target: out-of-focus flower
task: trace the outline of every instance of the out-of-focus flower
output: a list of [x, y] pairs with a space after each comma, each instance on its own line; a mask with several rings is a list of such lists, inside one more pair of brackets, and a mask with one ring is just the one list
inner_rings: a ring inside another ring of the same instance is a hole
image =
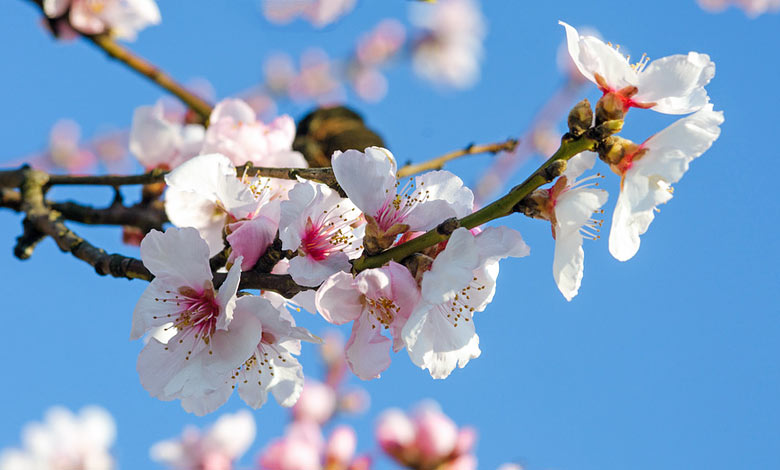
[[300, 71], [289, 84], [287, 91], [290, 98], [295, 101], [302, 101], [313, 100], [324, 105], [334, 104], [343, 101], [344, 93], [338, 64], [333, 61], [323, 49], [317, 48], [310, 48], [303, 53], [300, 60]]
[[651, 62], [645, 55], [638, 63], [633, 64], [615, 48], [592, 36], [581, 36], [575, 28], [563, 22], [558, 22], [565, 28], [570, 56], [579, 70], [587, 79], [596, 84], [605, 95], [611, 94], [622, 103], [623, 113], [632, 107], [650, 108], [658, 112], [669, 114], [687, 114], [699, 109], [710, 101], [705, 88], [715, 74], [715, 65], [706, 54], [691, 52], [685, 55], [672, 55]]
[[237, 299], [236, 294], [240, 278], [240, 262], [236, 263], [229, 271], [223, 284], [216, 290], [212, 284], [208, 247], [194, 228], [170, 228], [164, 233], [153, 230], [141, 242], [141, 255], [144, 264], [155, 276], [140, 298], [134, 310], [130, 338], [135, 339], [160, 327], [170, 330], [162, 342], [159, 336], [151, 338], [139, 355], [137, 367], [142, 386], [152, 395], [162, 400], [181, 399], [185, 410], [201, 415], [212, 411], [226, 400], [212, 393], [225, 381], [227, 377], [251, 355], [261, 337], [262, 329], [258, 314], [276, 310], [271, 305], [257, 305], [257, 297], [248, 296]]
[[625, 261], [633, 257], [639, 249], [641, 234], [645, 233], [655, 216], [656, 207], [672, 199], [672, 184], [677, 183], [688, 169], [690, 162], [705, 152], [720, 135], [720, 126], [724, 120], [722, 111], [714, 111], [710, 103], [697, 112], [679, 120], [627, 153], [617, 162], [611, 165], [614, 172], [621, 176], [621, 190], [612, 219], [609, 240], [609, 252], [618, 260]]
[[97, 160], [93, 152], [80, 146], [80, 140], [81, 134], [80, 127], [75, 121], [64, 119], [57, 122], [52, 128], [49, 135], [49, 148], [46, 155], [51, 162], [56, 166], [67, 170], [73, 172], [85, 171], [95, 165]]
[[749, 16], [754, 18], [768, 12], [776, 12], [780, 10], [780, 0], [697, 0], [700, 6], [707, 10], [715, 12], [721, 11], [730, 6], [734, 6], [740, 8]]
[[130, 150], [145, 168], [150, 169], [161, 167], [171, 169], [188, 160], [199, 153], [203, 144], [205, 130], [203, 126], [196, 124], [189, 124], [185, 125], [167, 120], [164, 114], [163, 104], [159, 102], [152, 106], [141, 106], [135, 110], [130, 131], [129, 144]]
[[287, 429], [284, 436], [273, 440], [262, 452], [259, 459], [260, 467], [264, 470], [368, 470], [370, 466], [370, 459], [364, 455], [355, 458], [356, 440], [355, 432], [351, 427], [342, 425], [335, 428], [326, 441], [318, 425], [310, 421], [294, 421]]
[[4, 449], [0, 454], [0, 470], [111, 470], [117, 466], [109, 450], [115, 440], [116, 430], [114, 420], [105, 409], [95, 406], [84, 407], [77, 416], [65, 408], [55, 407], [48, 410], [43, 423], [34, 422], [25, 426], [22, 435], [23, 449]]
[[69, 23], [74, 29], [82, 33], [91, 35], [107, 32], [118, 38], [132, 41], [136, 38], [137, 32], [151, 25], [159, 24], [161, 19], [159, 10], [154, 0], [43, 0], [44, 13], [50, 18], [59, 18], [67, 13]]
[[472, 0], [442, 0], [427, 5], [416, 3], [412, 6], [412, 22], [423, 30], [423, 36], [413, 43], [413, 63], [415, 71], [423, 77], [433, 82], [457, 88], [466, 88], [472, 86], [479, 78], [485, 31], [485, 22], [478, 3]]
[[263, 12], [266, 18], [270, 21], [283, 24], [288, 23], [298, 17], [304, 18], [316, 27], [321, 28], [335, 21], [352, 10], [356, 4], [356, 0], [263, 0]]
[[158, 442], [150, 450], [150, 455], [152, 459], [165, 465], [172, 470], [232, 470], [236, 462], [250, 447], [255, 437], [256, 429], [254, 418], [250, 412], [243, 410], [233, 414], [224, 414], [204, 433], [194, 427], [186, 427], [180, 438]]
[[226, 99], [216, 105], [210, 117], [210, 124], [206, 132], [204, 143], [201, 153], [219, 153], [225, 155], [237, 166], [250, 162], [256, 166], [275, 167], [306, 167], [307, 163], [301, 154], [292, 150], [292, 143], [295, 136], [295, 124], [291, 117], [286, 115], [280, 116], [267, 125], [258, 120], [254, 110], [244, 101], [236, 99]]
[[528, 256], [530, 250], [518, 232], [505, 227], [489, 227], [475, 236], [464, 228], [456, 229], [448, 241], [445, 249], [437, 255], [430, 269], [423, 274], [421, 285], [422, 299], [403, 328], [403, 337], [412, 362], [424, 369], [428, 370], [433, 378], [446, 378], [457, 366], [464, 367], [471, 359], [480, 356], [479, 341], [472, 319], [474, 313], [482, 311], [492, 301], [499, 269], [499, 260], [509, 256], [516, 257]]
[[296, 421], [310, 421], [322, 426], [332, 417], [336, 410], [337, 400], [337, 394], [333, 387], [318, 381], [311, 379], [307, 379], [304, 384], [303, 390], [300, 397], [297, 402], [292, 408], [293, 416]]
[[422, 405], [409, 417], [399, 409], [387, 409], [378, 420], [375, 433], [378, 443], [385, 453], [402, 465], [409, 468], [432, 468], [450, 470], [476, 470], [476, 459], [472, 454], [476, 439], [476, 430], [467, 427], [459, 429], [451, 419], [442, 412], [435, 403], [429, 402]]

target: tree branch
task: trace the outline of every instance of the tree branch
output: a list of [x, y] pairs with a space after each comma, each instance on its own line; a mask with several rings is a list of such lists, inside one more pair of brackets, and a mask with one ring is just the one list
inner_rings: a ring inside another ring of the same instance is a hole
[[507, 139], [506, 141], [495, 143], [479, 145], [472, 144], [462, 149], [447, 153], [439, 157], [417, 164], [409, 164], [402, 167], [398, 170], [397, 175], [399, 178], [409, 176], [429, 170], [441, 170], [447, 162], [464, 156], [485, 153], [490, 153], [494, 154], [504, 151], [510, 152], [514, 150], [518, 143], [518, 139]]
[[448, 239], [452, 232], [458, 227], [473, 228], [495, 219], [509, 215], [514, 212], [514, 207], [529, 194], [542, 185], [550, 182], [561, 173], [566, 166], [561, 163], [584, 151], [594, 149], [600, 139], [593, 136], [594, 132], [589, 132], [579, 137], [574, 138], [568, 134], [564, 136], [560, 148], [544, 164], [522, 183], [511, 189], [506, 195], [481, 209], [459, 220], [448, 220], [420, 236], [409, 241], [373, 256], [364, 256], [353, 261], [353, 270], [358, 272], [370, 268], [377, 268], [392, 260], [399, 262], [405, 258], [426, 248]]

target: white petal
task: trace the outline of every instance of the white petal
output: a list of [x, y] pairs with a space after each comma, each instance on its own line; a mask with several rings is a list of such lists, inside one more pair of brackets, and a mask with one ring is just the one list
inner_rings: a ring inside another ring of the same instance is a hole
[[[659, 190], [657, 179], [653, 181], [631, 169], [626, 174], [624, 179], [623, 188], [619, 195], [613, 215], [609, 238], [609, 252], [620, 261], [626, 261], [631, 258], [637, 253], [640, 243], [639, 235], [645, 233], [654, 218], [654, 206], [663, 201], [653, 199], [655, 195], [664, 195]], [[667, 200], [671, 198], [671, 194], [667, 193]], [[652, 184], [657, 187], [651, 189]]]
[[143, 239], [140, 246], [141, 256], [145, 267], [157, 277], [165, 279], [175, 287], [188, 286], [198, 289], [203, 288], [204, 283], [211, 280], [212, 276], [208, 262], [209, 256], [208, 247], [195, 229], [189, 228], [176, 228], [170, 227], [164, 233], [156, 230], [150, 231]]
[[205, 438], [207, 446], [211, 446], [232, 459], [237, 459], [245, 453], [251, 445], [255, 438], [256, 432], [255, 420], [250, 412], [246, 410], [241, 410], [234, 414], [228, 414], [221, 416], [209, 431]]
[[320, 287], [317, 291], [315, 302], [317, 311], [322, 315], [324, 319], [330, 323], [340, 325], [357, 319], [362, 312], [364, 306], [363, 294], [356, 288], [352, 275], [346, 272], [338, 272], [329, 277]]
[[232, 394], [233, 390], [228, 383], [216, 389], [207, 391], [206, 393], [181, 398], [181, 405], [184, 410], [197, 416], [203, 416], [216, 410], [227, 402], [227, 401]]
[[301, 255], [294, 257], [290, 261], [288, 270], [294, 281], [302, 286], [314, 287], [318, 286], [330, 276], [338, 272], [345, 272], [350, 270], [351, 266], [348, 256], [342, 252], [337, 252], [330, 255], [322, 261], [317, 261], [310, 257]]
[[391, 340], [381, 334], [384, 327], [367, 311], [353, 322], [351, 335], [345, 347], [346, 360], [354, 374], [363, 380], [368, 380], [379, 377], [381, 373], [389, 367], [391, 361], [390, 356], [390, 348]]
[[238, 99], [226, 99], [218, 102], [211, 114], [210, 119], [211, 122], [215, 122], [227, 118], [231, 119], [238, 123], [250, 124], [256, 122], [256, 116], [254, 110], [245, 101]]
[[595, 152], [585, 151], [573, 157], [567, 161], [566, 169], [561, 176], [566, 176], [570, 183], [581, 176], [586, 171], [592, 168], [595, 163], [597, 155]]
[[215, 328], [225, 330], [233, 318], [233, 314], [237, 300], [236, 295], [241, 277], [241, 271], [242, 259], [240, 256], [229, 270], [225, 280], [218, 290], [215, 301], [216, 299], [220, 312]]
[[174, 286], [159, 278], [154, 278], [144, 291], [138, 301], [133, 312], [132, 325], [130, 336], [131, 341], [137, 339], [144, 335], [148, 331], [166, 324], [177, 317], [182, 308], [174, 302], [166, 300], [174, 298], [174, 294], [167, 292], [182, 286]]
[[344, 152], [337, 151], [333, 154], [332, 161], [333, 172], [339, 184], [352, 202], [363, 212], [370, 215], [376, 214], [383, 205], [387, 199], [394, 197], [396, 193], [395, 160], [391, 153], [385, 149], [377, 147], [368, 147], [364, 153], [356, 150], [348, 150]]
[[709, 100], [705, 87], [715, 75], [715, 65], [708, 55], [694, 52], [684, 55], [672, 55], [653, 61], [639, 75], [638, 93], [633, 99], [640, 102], [653, 102], [658, 103], [652, 109], [659, 112], [670, 114], [686, 114], [697, 110], [707, 104]]
[[553, 267], [553, 275], [558, 288], [565, 298], [569, 301], [576, 295], [580, 286], [583, 275], [584, 263], [584, 252], [582, 248], [582, 236], [577, 228], [564, 231], [558, 232], [555, 244]]
[[471, 190], [465, 186], [460, 178], [449, 172], [444, 170], [428, 172], [415, 178], [415, 185], [422, 201], [414, 205], [404, 221], [412, 231], [427, 231], [447, 219], [453, 217], [461, 218], [471, 213], [473, 209], [474, 196]]
[[466, 228], [458, 228], [453, 233], [448, 241], [446, 248], [436, 257], [429, 271], [424, 274], [421, 284], [422, 299], [434, 305], [441, 303], [453, 297], [455, 293], [468, 284], [473, 276], [473, 272], [479, 264], [479, 255], [473, 235]]
[[566, 30], [568, 51], [571, 57], [580, 72], [590, 81], [596, 83], [595, 74], [599, 74], [604, 78], [611, 89], [617, 90], [630, 85], [636, 86], [638, 81], [637, 75], [625, 57], [616, 50], [594, 36], [580, 36], [575, 28], [559, 20], [559, 22]]
[[519, 232], [504, 226], [497, 227], [489, 227], [476, 235], [475, 240], [476, 247], [479, 254], [480, 264], [497, 261], [507, 257], [524, 257], [530, 254], [530, 249], [523, 240]]
[[133, 116], [129, 138], [129, 151], [134, 154], [141, 164], [147, 168], [153, 168], [165, 164], [170, 165], [182, 144], [181, 127], [168, 122], [163, 118], [163, 108], [161, 102], [153, 106], [143, 106], [136, 108]]
[[608, 193], [604, 190], [587, 187], [576, 188], [576, 187], [563, 193], [558, 199], [554, 210], [558, 225], [556, 228], [556, 235], [558, 230], [568, 231], [571, 230], [579, 230], [606, 201], [608, 197]]

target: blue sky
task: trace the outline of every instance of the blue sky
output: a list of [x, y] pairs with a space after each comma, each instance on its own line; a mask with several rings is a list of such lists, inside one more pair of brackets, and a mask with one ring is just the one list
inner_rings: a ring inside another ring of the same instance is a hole
[[[406, 64], [391, 69], [389, 97], [376, 105], [348, 99], [384, 137], [399, 160], [420, 160], [475, 142], [495, 141], [520, 134], [540, 106], [562, 81], [554, 59], [564, 33], [557, 20], [596, 27], [606, 39], [652, 58], [694, 50], [710, 54], [718, 67], [708, 91], [716, 108], [726, 112], [722, 135], [711, 150], [693, 164], [648, 231], [636, 257], [623, 264], [609, 256], [606, 240], [586, 243], [585, 277], [579, 296], [569, 303], [557, 291], [551, 273], [553, 245], [548, 224], [516, 216], [502, 222], [521, 231], [531, 249], [531, 257], [503, 262], [495, 302], [475, 319], [483, 355], [444, 381], [434, 381], [400, 352], [381, 379], [362, 384], [372, 395], [372, 408], [364, 418], [347, 420], [360, 430], [359, 449], [371, 449], [374, 414], [389, 406], [409, 407], [423, 398], [436, 398], [457, 423], [478, 426], [480, 469], [516, 459], [530, 470], [555, 469], [600, 470], [777, 468], [780, 457], [780, 303], [778, 299], [778, 202], [774, 169], [778, 123], [780, 56], [777, 48], [780, 14], [750, 20], [737, 10], [715, 15], [701, 11], [693, 0], [660, 0], [634, 4], [619, 2], [484, 2], [489, 28], [481, 82], [466, 92], [440, 92], [414, 77]], [[5, 328], [0, 341], [0, 447], [18, 445], [20, 428], [56, 403], [75, 409], [94, 402], [112, 411], [120, 427], [116, 450], [122, 468], [151, 468], [147, 450], [153, 442], [179, 433], [184, 424], [208, 425], [217, 417], [196, 418], [183, 412], [178, 404], [152, 400], [138, 382], [134, 364], [141, 345], [128, 339], [132, 308], [146, 284], [98, 277], [88, 266], [60, 253], [49, 239], [40, 246], [31, 260], [20, 263], [10, 254], [22, 218], [0, 210], [0, 291]], [[44, 147], [50, 127], [60, 118], [74, 118], [89, 136], [105, 125], [128, 127], [135, 106], [154, 103], [163, 93], [84, 43], [55, 43], [38, 25], [38, 13], [25, 1], [9, 1], [0, 6], [0, 87], [4, 112], [0, 133], [0, 164]], [[253, 2], [161, 1], [163, 25], [144, 31], [131, 47], [182, 80], [207, 76], [221, 99], [258, 82], [266, 55], [280, 49], [296, 55], [311, 45], [321, 45], [335, 58], [347, 54], [355, 37], [385, 17], [407, 18], [406, 0], [360, 1], [357, 10], [335, 25], [318, 32], [302, 22], [283, 28], [265, 23]], [[631, 112], [622, 135], [640, 141], [674, 121], [674, 117], [636, 110]], [[250, 454], [281, 431], [287, 411], [271, 402], [255, 413], [259, 439]], [[117, 229], [73, 227], [106, 250], [138, 255], [135, 249], [120, 245]], [[104, 204], [112, 197], [107, 189], [56, 189], [51, 196]], [[470, 185], [489, 157], [462, 159], [450, 167]], [[606, 225], [617, 195], [617, 178], [607, 178]], [[304, 371], [318, 373], [313, 349], [303, 350]], [[301, 316], [302, 323], [317, 333], [327, 326], [319, 318]], [[282, 105], [281, 110], [299, 119], [310, 105]], [[222, 411], [244, 406], [235, 396]], [[598, 98], [591, 86], [582, 97]]]

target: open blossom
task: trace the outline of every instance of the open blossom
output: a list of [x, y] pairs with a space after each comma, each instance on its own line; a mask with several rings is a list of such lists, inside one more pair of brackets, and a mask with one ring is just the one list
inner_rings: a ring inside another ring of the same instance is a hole
[[584, 264], [583, 236], [592, 239], [599, 238], [594, 232], [598, 232], [601, 222], [592, 218], [593, 213], [599, 210], [609, 197], [606, 191], [594, 188], [598, 183], [592, 180], [602, 177], [598, 174], [576, 181], [583, 172], [592, 168], [596, 159], [596, 154], [592, 152], [584, 152], [568, 160], [567, 168], [552, 187], [535, 191], [531, 196], [537, 212], [532, 215], [551, 222], [555, 247], [553, 265], [553, 275], [558, 288], [567, 300], [571, 300], [577, 294], [583, 276]]
[[240, 263], [236, 263], [229, 271], [223, 284], [216, 290], [213, 285], [207, 245], [193, 228], [170, 228], [164, 233], [153, 230], [143, 239], [140, 247], [143, 263], [155, 276], [140, 298], [134, 310], [130, 337], [135, 340], [161, 326], [170, 331], [163, 337], [156, 335], [151, 338], [139, 355], [137, 366], [142, 386], [152, 395], [162, 400], [182, 399], [182, 406], [188, 411], [203, 415], [215, 409], [213, 402], [207, 403], [203, 397], [218, 401], [212, 393], [229, 374], [249, 357], [261, 337], [261, 328], [257, 310], [263, 308], [253, 302], [253, 297], [236, 298], [240, 275]]
[[240, 396], [250, 407], [259, 408], [267, 401], [268, 392], [272, 393], [279, 404], [286, 407], [292, 407], [301, 395], [304, 383], [302, 367], [295, 356], [301, 353], [301, 341], [317, 342], [321, 341], [304, 328], [295, 326], [295, 321], [287, 309], [285, 299], [278, 294], [264, 293], [263, 297], [245, 296], [238, 300], [244, 301], [260, 326], [261, 334], [244, 358], [214, 391], [211, 397], [215, 403], [220, 400], [219, 407], [231, 394], [236, 387]]
[[295, 281], [302, 285], [314, 287], [319, 285], [330, 275], [339, 271], [347, 271], [351, 269], [350, 259], [358, 258], [362, 252], [362, 227], [358, 229], [352, 227], [362, 222], [361, 213], [349, 199], [343, 198], [337, 193], [325, 185], [306, 181], [297, 184], [288, 194], [288, 200], [281, 202], [280, 235], [283, 249], [296, 251], [298, 255], [290, 260], [288, 271]]
[[669, 114], [686, 114], [696, 111], [708, 103], [709, 99], [705, 87], [715, 74], [715, 65], [708, 55], [690, 51], [687, 55], [674, 55], [651, 61], [643, 56], [639, 63], [633, 64], [615, 48], [592, 36], [580, 36], [576, 29], [563, 22], [559, 22], [566, 30], [569, 53], [580, 72], [589, 80], [597, 85], [604, 94], [613, 93], [621, 100], [625, 111], [631, 107], [650, 108], [658, 112]]
[[161, 19], [159, 10], [154, 0], [43, 0], [43, 7], [45, 14], [50, 18], [56, 18], [68, 13], [68, 19], [71, 26], [76, 30], [85, 34], [100, 34], [108, 31], [114, 36], [121, 39], [134, 40], [138, 31], [148, 26], [160, 23]]
[[117, 466], [110, 450], [116, 435], [116, 427], [112, 417], [105, 409], [95, 406], [83, 407], [77, 416], [65, 408], [55, 407], [48, 410], [43, 423], [30, 423], [25, 426], [22, 436], [23, 449], [4, 449], [0, 454], [0, 470], [111, 470]]
[[214, 256], [225, 247], [223, 234], [231, 247], [230, 263], [243, 256], [242, 270], [251, 269], [275, 238], [279, 223], [279, 199], [285, 192], [285, 186], [267, 178], [255, 178], [247, 182], [236, 177], [236, 169], [227, 157], [219, 154], [197, 156], [181, 165], [164, 177], [168, 186], [165, 201], [166, 213], [173, 224], [180, 227], [195, 227], [209, 246], [209, 255]]
[[478, 3], [472, 0], [440, 0], [434, 4], [424, 5], [413, 5], [412, 23], [423, 29], [423, 36], [414, 43], [413, 56], [413, 65], [416, 72], [421, 76], [433, 82], [459, 88], [466, 88], [474, 84], [479, 78], [485, 31], [484, 19]]
[[435, 403], [429, 402], [422, 405], [410, 416], [397, 409], [387, 409], [380, 417], [377, 423], [375, 432], [377, 441], [384, 452], [402, 465], [409, 468], [433, 468], [451, 470], [473, 470], [477, 469], [476, 460], [472, 453], [476, 440], [476, 432], [472, 428], [466, 427], [459, 429], [453, 421], [441, 411]]
[[291, 117], [286, 115], [280, 116], [267, 125], [257, 119], [255, 112], [248, 104], [239, 99], [226, 99], [217, 104], [211, 114], [201, 153], [219, 153], [225, 155], [236, 165], [242, 165], [248, 162], [260, 167], [306, 167], [307, 163], [301, 154], [291, 149], [295, 134], [295, 124]]
[[[406, 267], [391, 261], [386, 267], [364, 270], [353, 279], [351, 274], [344, 272], [336, 273], [325, 281], [317, 292], [316, 301], [317, 309], [326, 320], [335, 324], [342, 324], [352, 321], [352, 332], [346, 346], [346, 359], [352, 371], [359, 377], [365, 380], [378, 377], [390, 364], [389, 348], [397, 352], [405, 346], [401, 331], [418, 302], [420, 294], [416, 282]], [[388, 330], [393, 340], [381, 335], [384, 330]]]
[[776, 12], [780, 10], [780, 0], [698, 0], [699, 5], [703, 8], [712, 11], [720, 11], [732, 5], [742, 9], [749, 17], [756, 17], [768, 12]]
[[287, 23], [299, 16], [304, 18], [317, 27], [323, 27], [335, 21], [352, 10], [355, 5], [357, 0], [263, 0], [263, 11], [266, 18], [270, 21], [277, 23]]
[[164, 117], [163, 103], [159, 102], [152, 106], [142, 106], [137, 108], [134, 113], [130, 132], [129, 143], [130, 150], [145, 168], [150, 169], [160, 167], [173, 168], [198, 154], [202, 146], [205, 131], [202, 125], [196, 124], [183, 124], [169, 121]]
[[[459, 218], [471, 213], [473, 206], [473, 194], [458, 177], [447, 171], [432, 171], [415, 177], [405, 186], [399, 190], [396, 175], [396, 160], [388, 150], [378, 147], [365, 148], [365, 153], [356, 150], [336, 151], [332, 158], [333, 170], [337, 180], [351, 201], [363, 212], [368, 223], [364, 245], [375, 250], [390, 247], [398, 234], [408, 231], [426, 231], [448, 218], [455, 217]], [[368, 246], [373, 239], [378, 246]]]
[[530, 251], [518, 232], [505, 227], [490, 227], [475, 236], [464, 228], [456, 229], [448, 241], [445, 249], [437, 255], [429, 271], [424, 273], [421, 283], [421, 300], [401, 332], [412, 362], [429, 371], [433, 378], [446, 378], [457, 366], [464, 367], [470, 359], [480, 356], [479, 341], [472, 319], [474, 313], [482, 311], [492, 301], [499, 269], [499, 260], [509, 256], [520, 257], [528, 255]]
[[647, 231], [658, 205], [668, 202], [672, 197], [672, 184], [677, 183], [688, 169], [690, 162], [707, 150], [718, 137], [720, 133], [720, 125], [724, 120], [722, 111], [713, 111], [712, 105], [708, 105], [695, 113], [679, 120], [660, 132], [651, 137], [633, 151], [626, 153], [618, 163], [611, 165], [614, 172], [621, 176], [621, 190], [612, 219], [609, 241], [609, 252], [618, 260], [625, 261], [633, 257], [639, 249], [640, 241], [639, 236]]
[[204, 433], [194, 427], [186, 427], [180, 438], [158, 442], [150, 450], [150, 455], [153, 460], [164, 464], [172, 470], [230, 470], [234, 468], [234, 464], [250, 447], [255, 437], [256, 429], [255, 421], [250, 412], [243, 410], [233, 414], [224, 414]]

